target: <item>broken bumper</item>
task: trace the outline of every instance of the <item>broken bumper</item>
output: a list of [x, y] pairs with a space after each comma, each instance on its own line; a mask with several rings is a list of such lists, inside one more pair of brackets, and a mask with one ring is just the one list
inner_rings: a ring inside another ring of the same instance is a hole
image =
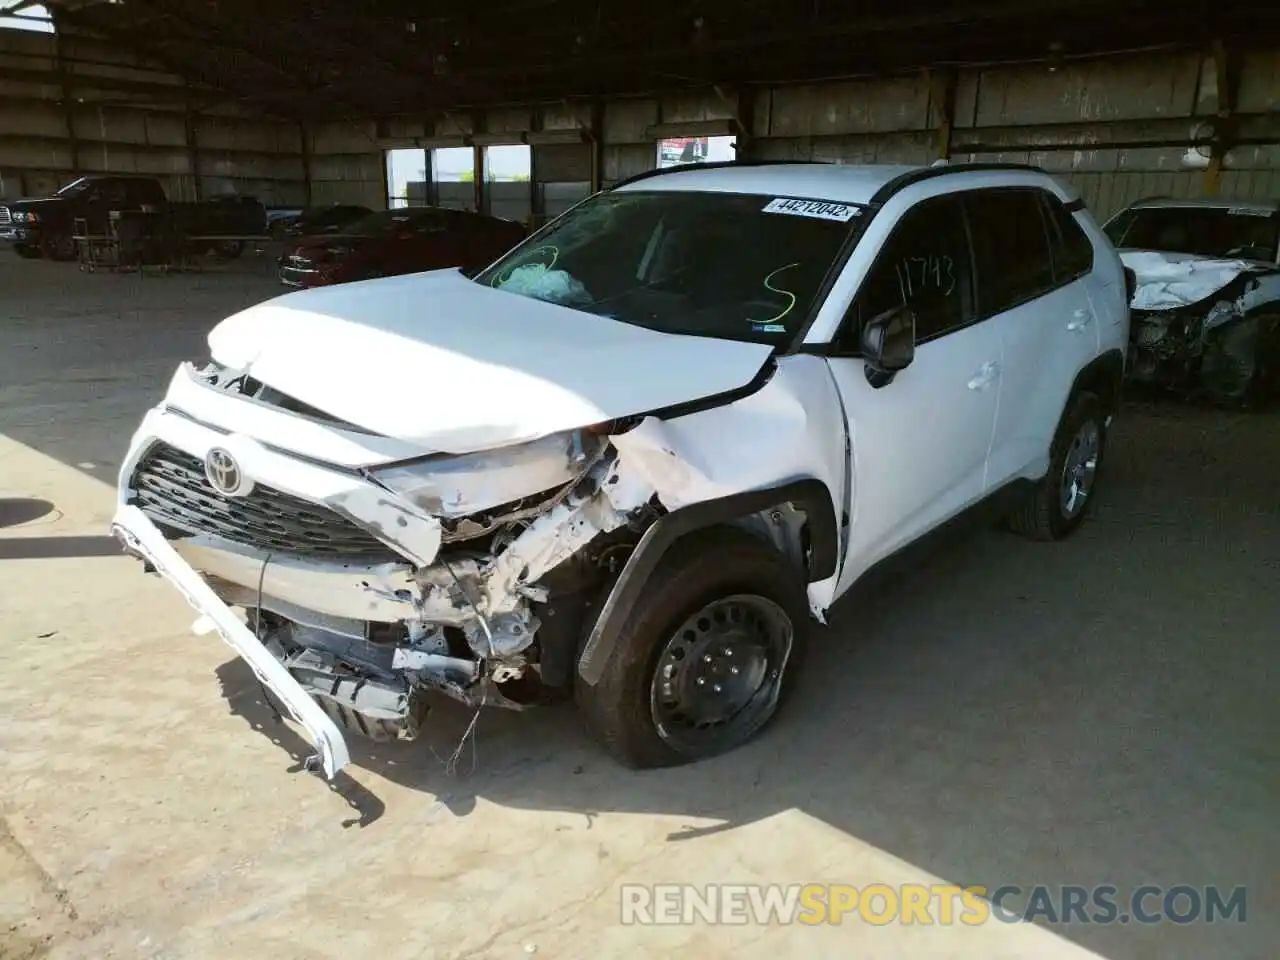
[[342, 733], [317, 702], [308, 695], [284, 666], [174, 549], [159, 530], [136, 506], [121, 505], [113, 518], [112, 531], [128, 552], [148, 562], [180, 592], [192, 607], [210, 622], [224, 640], [250, 667], [258, 678], [277, 698], [291, 717], [305, 729], [317, 752], [316, 761], [326, 777], [331, 779], [350, 761], [349, 752]]

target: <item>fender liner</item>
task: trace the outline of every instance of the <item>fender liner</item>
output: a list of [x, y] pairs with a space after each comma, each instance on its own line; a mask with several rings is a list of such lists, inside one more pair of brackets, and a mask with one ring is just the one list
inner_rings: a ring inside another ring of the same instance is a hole
[[725, 523], [789, 502], [806, 513], [810, 535], [809, 583], [825, 579], [837, 572], [838, 532], [831, 493], [823, 482], [815, 478], [807, 478], [768, 488], [740, 493], [690, 505], [662, 516], [646, 530], [610, 591], [579, 657], [578, 672], [582, 680], [593, 686], [599, 682], [623, 624], [628, 620], [639, 599], [645, 584], [663, 556], [676, 541], [693, 531]]

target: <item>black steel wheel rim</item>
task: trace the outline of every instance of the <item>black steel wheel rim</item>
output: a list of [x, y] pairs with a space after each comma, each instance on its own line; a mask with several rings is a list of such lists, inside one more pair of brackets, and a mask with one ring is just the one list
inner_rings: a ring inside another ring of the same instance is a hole
[[672, 633], [659, 652], [650, 686], [650, 707], [657, 734], [674, 749], [687, 754], [709, 754], [744, 741], [774, 713], [795, 630], [788, 614], [777, 604], [767, 598], [749, 593], [715, 599], [690, 616]]

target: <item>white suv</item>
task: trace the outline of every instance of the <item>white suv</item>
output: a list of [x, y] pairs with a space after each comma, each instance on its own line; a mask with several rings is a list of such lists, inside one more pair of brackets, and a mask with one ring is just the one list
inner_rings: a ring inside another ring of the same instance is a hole
[[726, 163], [650, 172], [580, 203], [474, 278], [449, 270], [287, 294], [227, 318], [210, 333], [211, 362], [180, 367], [163, 402], [144, 418], [122, 469], [115, 532], [129, 550], [171, 581], [250, 666], [318, 747], [311, 766], [331, 776], [350, 759], [342, 731], [410, 740], [423, 724], [432, 691], [472, 704], [517, 707], [573, 695], [612, 754], [635, 767], [684, 762], [738, 746], [770, 719], [802, 653], [806, 627], [870, 570], [977, 504], [1000, 503], [1014, 529], [1045, 541], [1070, 534], [1090, 504], [1123, 372], [1129, 318], [1126, 276], [1117, 254], [1078, 199], [1039, 169], [1004, 165], [909, 167]]

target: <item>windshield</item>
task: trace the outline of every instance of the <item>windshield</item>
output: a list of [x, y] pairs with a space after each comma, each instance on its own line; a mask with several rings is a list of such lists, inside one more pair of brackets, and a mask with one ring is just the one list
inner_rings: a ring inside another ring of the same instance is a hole
[[598, 195], [554, 223], [550, 231], [523, 245], [475, 278], [496, 288], [659, 331], [776, 344], [786, 341], [803, 322], [824, 278], [863, 208], [852, 204], [751, 195], [678, 191], [630, 191]]
[[1209, 207], [1152, 207], [1127, 211], [1107, 226], [1107, 232], [1115, 246], [1123, 248], [1179, 253], [1218, 258], [1241, 258], [1275, 262], [1280, 241], [1280, 221], [1274, 213], [1243, 208]]
[[89, 186], [91, 181], [87, 178], [79, 178], [63, 186], [56, 192], [55, 196], [66, 196], [75, 194], [81, 192]]

